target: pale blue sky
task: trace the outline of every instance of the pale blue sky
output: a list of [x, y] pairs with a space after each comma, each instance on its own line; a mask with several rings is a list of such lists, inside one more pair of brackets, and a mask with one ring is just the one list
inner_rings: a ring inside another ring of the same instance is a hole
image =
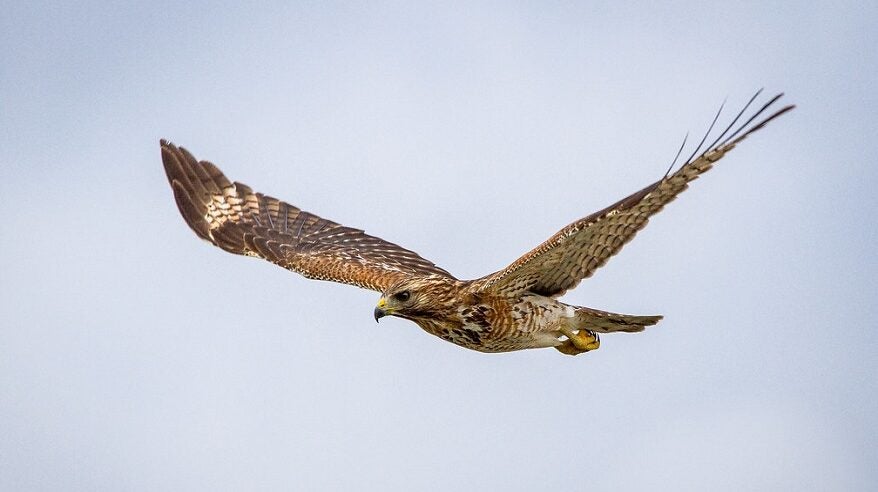
[[[876, 181], [878, 7], [866, 1], [792, 7], [790, 3], [679, 4], [664, 6], [579, 3], [462, 3], [440, 7], [402, 2], [355, 6], [336, 3], [220, 5], [200, 2], [128, 5], [73, 2], [5, 2], [0, 7], [0, 192], [5, 204], [0, 249], [0, 490], [318, 489], [870, 490], [878, 480], [878, 384], [876, 376]], [[613, 311], [667, 316], [642, 334], [606, 336], [599, 351], [571, 359], [551, 349], [486, 356], [432, 338], [402, 319], [371, 320], [377, 293], [304, 279], [264, 262], [229, 255], [196, 239], [179, 216], [161, 167], [158, 139], [168, 138], [220, 166], [231, 178], [329, 218], [398, 242], [466, 279], [501, 268], [569, 222], [607, 205], [661, 176], [685, 132], [703, 132], [724, 97], [735, 110], [761, 85], [799, 107], [749, 139], [663, 212], [616, 258], [564, 300]]]

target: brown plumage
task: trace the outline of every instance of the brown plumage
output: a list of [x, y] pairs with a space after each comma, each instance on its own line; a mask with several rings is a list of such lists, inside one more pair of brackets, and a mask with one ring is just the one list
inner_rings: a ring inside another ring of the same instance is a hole
[[757, 93], [719, 136], [700, 153], [720, 113], [692, 155], [678, 170], [601, 211], [574, 222], [502, 270], [476, 280], [463, 281], [411, 251], [357, 229], [343, 226], [252, 190], [242, 183], [232, 182], [212, 163], [196, 160], [188, 151], [161, 140], [162, 160], [179, 209], [186, 222], [198, 236], [231, 253], [259, 257], [313, 279], [347, 283], [383, 293], [374, 312], [375, 320], [388, 314], [412, 320], [428, 332], [459, 345], [484, 352], [502, 352], [529, 348], [552, 347], [573, 356], [599, 347], [598, 333], [637, 332], [658, 322], [662, 316], [635, 316], [611, 313], [562, 303], [555, 299], [590, 276], [644, 227], [650, 218], [750, 134], [795, 106], [788, 105], [759, 120], [782, 95], [774, 96], [743, 123], [737, 124], [757, 97]]

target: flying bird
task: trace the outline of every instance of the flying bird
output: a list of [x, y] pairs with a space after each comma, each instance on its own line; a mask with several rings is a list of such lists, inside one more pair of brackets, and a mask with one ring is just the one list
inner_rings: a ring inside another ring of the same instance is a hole
[[599, 348], [599, 333], [639, 332], [655, 324], [663, 317], [619, 314], [560, 302], [557, 298], [589, 277], [644, 227], [649, 219], [746, 137], [795, 107], [791, 104], [771, 112], [782, 94], [776, 95], [748, 116], [744, 116], [762, 91], [758, 91], [713, 142], [705, 146], [722, 111], [722, 106], [693, 154], [676, 171], [671, 172], [685, 145], [685, 140], [669, 169], [661, 179], [604, 209], [569, 224], [546, 241], [501, 270], [474, 280], [461, 280], [413, 251], [356, 229], [323, 218], [228, 179], [213, 163], [197, 160], [189, 151], [164, 140], [160, 142], [164, 167], [181, 215], [197, 236], [231, 253], [261, 258], [312, 279], [346, 283], [382, 293], [373, 312], [376, 321], [388, 315], [411, 320], [428, 333], [463, 347], [483, 352], [505, 352], [526, 349], [552, 347], [565, 354], [575, 355]]

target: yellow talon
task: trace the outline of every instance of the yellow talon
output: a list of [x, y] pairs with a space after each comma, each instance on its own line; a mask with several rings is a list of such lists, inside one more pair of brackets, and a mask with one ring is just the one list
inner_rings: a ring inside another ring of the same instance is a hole
[[596, 333], [586, 330], [581, 330], [573, 337], [571, 339], [574, 345], [578, 348], [585, 351], [589, 351], [598, 349], [600, 345], [599, 337]]
[[561, 352], [568, 355], [574, 355], [598, 349], [600, 345], [599, 334], [586, 330], [581, 330], [577, 332], [570, 330], [561, 330], [569, 338], [555, 348]]
[[559, 345], [554, 347], [559, 351], [567, 355], [572, 355], [574, 356], [584, 352], [577, 349], [570, 340], [566, 340]]

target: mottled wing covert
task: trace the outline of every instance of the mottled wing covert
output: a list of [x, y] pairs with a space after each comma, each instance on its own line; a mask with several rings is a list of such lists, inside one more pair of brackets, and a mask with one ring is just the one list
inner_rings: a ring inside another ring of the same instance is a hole
[[357, 229], [344, 226], [317, 216], [269, 196], [254, 192], [245, 184], [229, 181], [217, 167], [206, 161], [198, 161], [185, 149], [162, 140], [161, 147], [163, 163], [179, 209], [190, 228], [200, 237], [231, 253], [259, 257], [313, 279], [341, 282], [381, 292], [397, 281], [405, 278], [435, 275], [452, 278], [449, 273], [411, 251]]
[[703, 153], [699, 153], [719, 116], [719, 112], [707, 133], [685, 164], [677, 171], [608, 207], [565, 227], [549, 239], [502, 270], [477, 280], [472, 285], [473, 290], [513, 295], [527, 292], [556, 297], [577, 285], [581, 280], [590, 276], [629, 241], [646, 225], [649, 219], [689, 186], [687, 184], [709, 169], [737, 144], [775, 118], [792, 109], [792, 105], [786, 106], [753, 123], [771, 107], [783, 94], [773, 97], [743, 123], [733, 129], [759, 94], [759, 90], [737, 116]]

